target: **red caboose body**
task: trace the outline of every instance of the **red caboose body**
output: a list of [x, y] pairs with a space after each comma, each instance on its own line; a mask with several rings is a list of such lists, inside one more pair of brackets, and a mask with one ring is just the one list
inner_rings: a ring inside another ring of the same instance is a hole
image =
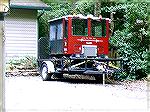
[[[59, 18], [54, 19], [49, 21], [50, 27], [49, 33], [49, 37], [50, 55], [48, 59], [39, 59], [39, 66], [41, 74], [43, 80], [48, 80], [54, 74], [62, 78], [64, 73], [71, 74], [94, 75], [95, 77], [96, 78], [101, 76], [107, 74], [113, 73], [121, 69], [119, 69], [119, 68], [113, 65], [113, 64], [117, 65], [116, 61], [118, 61], [123, 62], [119, 59], [112, 59], [108, 58], [109, 46], [109, 32], [110, 18], [94, 17], [91, 15], [87, 16], [77, 15], [68, 15], [70, 16], [66, 16]], [[115, 60], [115, 63], [111, 63], [114, 62]]]
[[61, 18], [56, 19], [49, 21], [50, 25], [50, 42], [51, 54], [69, 55], [84, 56], [86, 57], [91, 56], [99, 56], [103, 54], [106, 55], [108, 54], [108, 50], [109, 32], [109, 25], [110, 21], [108, 18], [104, 18], [89, 16], [86, 17], [81, 15], [77, 15], [75, 16], [65, 16]]

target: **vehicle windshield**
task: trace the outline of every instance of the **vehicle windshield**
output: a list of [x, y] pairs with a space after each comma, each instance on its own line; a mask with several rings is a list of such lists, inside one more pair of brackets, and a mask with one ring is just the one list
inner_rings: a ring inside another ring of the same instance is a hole
[[72, 31], [73, 35], [80, 36], [87, 36], [88, 34], [88, 29], [87, 20], [85, 19], [74, 18], [76, 19], [72, 19], [72, 29], [73, 27]]
[[91, 35], [97, 37], [105, 37], [106, 35], [106, 21], [104, 20], [99, 21], [101, 20], [92, 20], [91, 23]]

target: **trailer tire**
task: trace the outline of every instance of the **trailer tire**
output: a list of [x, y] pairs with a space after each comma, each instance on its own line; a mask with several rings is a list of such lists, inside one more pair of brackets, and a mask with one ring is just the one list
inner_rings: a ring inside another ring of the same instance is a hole
[[48, 73], [48, 67], [46, 63], [43, 63], [40, 70], [41, 78], [42, 76], [43, 81], [46, 81], [51, 80], [51, 75], [52, 77], [53, 73]]

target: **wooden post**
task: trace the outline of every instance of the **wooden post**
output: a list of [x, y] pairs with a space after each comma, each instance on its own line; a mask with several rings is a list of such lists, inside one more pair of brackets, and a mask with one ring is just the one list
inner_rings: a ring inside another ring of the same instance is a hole
[[105, 74], [103, 74], [103, 85], [105, 85]]

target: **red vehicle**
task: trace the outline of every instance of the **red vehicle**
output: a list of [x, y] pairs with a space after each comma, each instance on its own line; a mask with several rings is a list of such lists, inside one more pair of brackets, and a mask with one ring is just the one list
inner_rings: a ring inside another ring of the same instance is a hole
[[121, 61], [120, 59], [112, 59], [108, 58], [109, 48], [109, 35], [110, 27], [109, 29], [110, 22], [110, 18], [94, 17], [91, 15], [86, 16], [78, 15], [70, 15], [55, 19], [49, 21], [50, 26], [49, 35], [50, 55], [48, 59], [39, 59], [39, 66], [41, 75], [44, 81], [52, 78], [50, 77], [54, 74], [62, 78], [64, 73], [73, 74], [83, 74], [94, 75], [96, 78], [102, 76], [102, 74], [107, 74], [115, 72], [118, 68], [114, 66], [111, 62], [118, 61], [122, 62]]

